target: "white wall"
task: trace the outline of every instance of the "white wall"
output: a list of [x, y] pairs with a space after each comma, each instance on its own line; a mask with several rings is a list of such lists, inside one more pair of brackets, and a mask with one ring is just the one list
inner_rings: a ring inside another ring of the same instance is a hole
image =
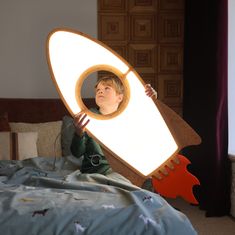
[[[59, 27], [65, 27], [81, 31], [93, 37], [97, 38], [97, 4], [95, 0], [7, 0], [1, 0], [0, 3], [0, 98], [57, 98], [58, 94], [52, 81], [49, 72], [46, 59], [45, 44], [48, 33], [53, 29]], [[89, 97], [89, 88], [86, 96]], [[93, 92], [93, 86], [91, 88]]]
[[235, 157], [235, 14], [234, 16], [235, 8], [235, 2], [234, 0], [230, 0], [228, 1], [229, 5], [229, 13], [228, 11], [229, 17], [229, 30], [228, 39], [229, 37], [228, 45], [229, 43], [228, 50], [228, 90], [229, 96], [228, 94], [229, 110], [229, 154]]

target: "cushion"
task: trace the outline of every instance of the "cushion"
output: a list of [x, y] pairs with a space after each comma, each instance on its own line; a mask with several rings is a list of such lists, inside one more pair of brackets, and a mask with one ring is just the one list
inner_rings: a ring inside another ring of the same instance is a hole
[[10, 131], [10, 126], [8, 120], [8, 114], [6, 113], [2, 113], [4, 114], [0, 114], [0, 132], [5, 131]]
[[73, 118], [69, 116], [65, 115], [62, 120], [63, 124], [62, 125], [61, 138], [62, 154], [63, 156], [67, 156], [72, 155], [70, 148], [73, 136], [75, 132], [75, 128], [73, 124]]
[[59, 157], [62, 155], [61, 144], [61, 138], [60, 134], [62, 125], [62, 121], [54, 121], [56, 122], [36, 123], [22, 123], [10, 122], [11, 131], [16, 132], [38, 132], [38, 141], [37, 143], [38, 155], [42, 157], [55, 157], [53, 156]]
[[23, 160], [29, 158], [36, 157], [38, 156], [37, 145], [38, 133], [36, 132], [24, 132], [20, 133], [8, 132], [0, 132], [0, 159], [3, 160]]

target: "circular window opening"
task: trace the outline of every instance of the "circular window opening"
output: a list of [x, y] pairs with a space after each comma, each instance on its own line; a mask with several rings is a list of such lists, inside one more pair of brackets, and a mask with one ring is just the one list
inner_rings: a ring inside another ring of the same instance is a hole
[[[99, 65], [100, 66], [95, 66], [86, 70], [79, 78], [76, 85], [75, 92], [76, 96], [76, 100], [81, 110], [88, 114], [88, 115], [97, 119], [109, 119], [113, 118], [122, 113], [128, 104], [130, 95], [129, 83], [126, 79], [126, 76], [122, 74], [119, 70], [107, 65], [103, 66]], [[105, 96], [100, 95], [104, 88], [108, 89], [107, 87], [111, 88], [115, 93], [115, 99], [112, 95], [112, 98]], [[101, 114], [101, 110], [105, 108], [106, 109], [113, 109], [115, 110], [106, 114]]]

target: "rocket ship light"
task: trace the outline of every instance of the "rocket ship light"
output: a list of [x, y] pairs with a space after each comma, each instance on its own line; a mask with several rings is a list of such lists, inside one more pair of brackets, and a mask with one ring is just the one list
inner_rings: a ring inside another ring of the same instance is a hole
[[[185, 157], [177, 154], [184, 146], [200, 144], [200, 137], [175, 113], [159, 101], [151, 99], [145, 95], [144, 82], [134, 69], [121, 57], [111, 49], [101, 42], [86, 35], [80, 32], [67, 29], [55, 29], [48, 35], [47, 42], [47, 57], [52, 79], [56, 86], [60, 96], [72, 116], [82, 111], [86, 112], [90, 120], [86, 128], [87, 133], [91, 136], [118, 159], [129, 166], [134, 171], [144, 177], [149, 177], [153, 176], [153, 185], [164, 194], [166, 187], [162, 187], [162, 180], [167, 177], [168, 173], [174, 169], [180, 169], [180, 164]], [[114, 73], [122, 81], [125, 91], [125, 98], [117, 112], [107, 115], [102, 115], [96, 114], [87, 109], [82, 100], [81, 95], [81, 88], [84, 81], [90, 74], [101, 70], [105, 70]], [[182, 172], [187, 172], [186, 177], [190, 179], [190, 184], [186, 194], [192, 195], [185, 199], [196, 204], [196, 200], [192, 194], [192, 186], [200, 183], [196, 178], [187, 171], [185, 165], [181, 164]], [[174, 197], [184, 193], [167, 193]], [[182, 137], [182, 130], [176, 131], [180, 127], [184, 129], [183, 135], [188, 135]], [[187, 161], [186, 165], [191, 162]], [[171, 175], [171, 179], [175, 177]]]

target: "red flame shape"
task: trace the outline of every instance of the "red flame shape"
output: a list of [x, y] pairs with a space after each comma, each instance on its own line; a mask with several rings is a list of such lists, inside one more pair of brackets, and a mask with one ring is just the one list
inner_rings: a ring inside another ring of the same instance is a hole
[[196, 185], [200, 185], [199, 181], [195, 176], [188, 172], [187, 167], [187, 165], [192, 163], [187, 159], [187, 158], [182, 155], [177, 155], [177, 157], [179, 161], [180, 162], [176, 163], [172, 161], [172, 163], [174, 167], [171, 169], [166, 164], [165, 169], [168, 173], [169, 174], [163, 174], [160, 170], [159, 173], [162, 176], [157, 178], [153, 176], [152, 179], [153, 186], [157, 193], [158, 193], [163, 196], [170, 198], [175, 198], [178, 196], [180, 196], [187, 201], [193, 204], [198, 204], [198, 202], [193, 193], [193, 186]]

